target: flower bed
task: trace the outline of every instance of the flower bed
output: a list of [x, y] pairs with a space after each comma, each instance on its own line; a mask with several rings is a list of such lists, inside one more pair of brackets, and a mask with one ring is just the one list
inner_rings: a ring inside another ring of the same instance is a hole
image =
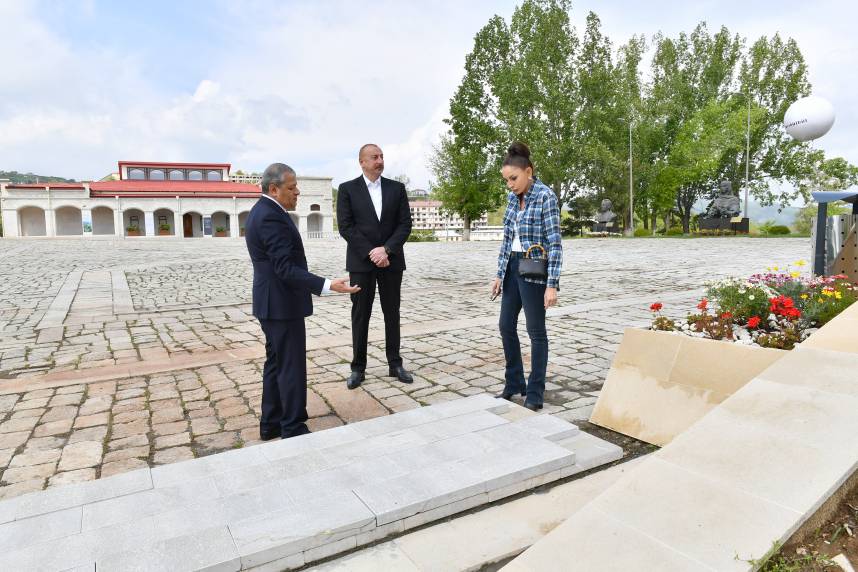
[[[797, 269], [768, 268], [766, 274], [756, 274], [745, 280], [731, 278], [707, 284], [706, 296], [697, 304], [697, 312], [688, 314], [684, 321], [675, 321], [661, 314], [664, 305], [656, 301], [650, 308], [654, 315], [651, 329], [676, 332], [692, 336], [779, 349], [791, 349], [858, 299], [858, 284], [850, 282], [846, 275], [827, 276], [812, 278], [805, 276]], [[806, 262], [800, 261], [794, 264], [800, 269]]]

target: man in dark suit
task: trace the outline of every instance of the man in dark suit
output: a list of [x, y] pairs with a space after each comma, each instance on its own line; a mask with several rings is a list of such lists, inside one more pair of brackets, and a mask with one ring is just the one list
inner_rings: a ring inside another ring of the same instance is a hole
[[358, 287], [350, 286], [346, 277], [331, 281], [309, 272], [300, 233], [286, 211], [295, 208], [299, 192], [295, 171], [283, 163], [274, 163], [265, 170], [261, 181], [262, 196], [249, 213], [245, 227], [246, 243], [254, 269], [252, 297], [253, 315], [259, 320], [266, 339], [266, 360], [264, 365], [260, 439], [267, 440], [279, 437], [286, 438], [308, 433], [306, 405], [306, 340], [304, 319], [313, 312], [311, 294], [321, 295], [330, 291], [353, 294], [359, 291]]
[[400, 299], [402, 276], [406, 267], [403, 246], [411, 231], [412, 221], [405, 187], [402, 183], [381, 177], [384, 167], [383, 153], [377, 145], [367, 143], [359, 150], [359, 161], [363, 174], [355, 179], [340, 184], [337, 196], [337, 220], [339, 232], [348, 243], [346, 262], [352, 284], [359, 286], [361, 291], [352, 295], [352, 323], [353, 357], [347, 387], [354, 390], [364, 381], [367, 362], [367, 344], [369, 323], [377, 283], [385, 325], [385, 346], [390, 376], [410, 384], [414, 379], [404, 367], [400, 354]]

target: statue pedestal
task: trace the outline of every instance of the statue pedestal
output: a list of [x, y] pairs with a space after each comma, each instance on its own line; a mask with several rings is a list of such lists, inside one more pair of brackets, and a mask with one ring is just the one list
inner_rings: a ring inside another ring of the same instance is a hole
[[699, 220], [699, 226], [700, 230], [722, 230], [748, 234], [749, 230], [749, 219], [741, 217], [725, 218], [701, 218]]
[[601, 232], [614, 233], [619, 232], [614, 222], [597, 222], [593, 225], [592, 232]]

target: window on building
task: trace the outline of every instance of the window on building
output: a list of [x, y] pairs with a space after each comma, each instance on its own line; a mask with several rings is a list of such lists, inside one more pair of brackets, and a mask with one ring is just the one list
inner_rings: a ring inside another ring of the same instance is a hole
[[198, 170], [189, 170], [187, 178], [191, 181], [198, 181], [203, 180], [202, 172]]
[[206, 179], [209, 181], [222, 181], [222, 172], [219, 170], [209, 170], [206, 174]]
[[316, 204], [312, 204], [310, 208], [311, 211], [320, 211], [321, 209], [320, 205]]
[[169, 180], [181, 181], [185, 179], [184, 170], [174, 169], [169, 171], [168, 176]]
[[145, 173], [144, 169], [138, 168], [133, 168], [128, 170], [128, 178], [132, 180], [145, 180]]
[[139, 217], [135, 215], [131, 215], [129, 218], [129, 227], [136, 229], [139, 228]]
[[160, 226], [169, 224], [167, 222], [167, 217], [163, 215], [159, 215], [158, 220], [159, 227]]
[[164, 170], [160, 169], [149, 169], [149, 180], [165, 180], [165, 175]]

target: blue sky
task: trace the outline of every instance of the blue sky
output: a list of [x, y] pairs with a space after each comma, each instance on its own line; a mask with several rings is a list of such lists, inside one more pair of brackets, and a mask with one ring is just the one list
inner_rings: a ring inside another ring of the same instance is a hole
[[[461, 78], [464, 58], [478, 29], [495, 13], [508, 18], [517, 3], [511, 1], [359, 2], [323, 1], [179, 1], [129, 2], [0, 0], [0, 29], [5, 47], [0, 51], [0, 168], [96, 180], [114, 170], [119, 159], [230, 162], [234, 169], [259, 170], [272, 161], [288, 161], [300, 174], [333, 176], [335, 183], [357, 175], [356, 150], [363, 142], [374, 141], [384, 146], [388, 176], [406, 172], [417, 186], [428, 185], [427, 158], [442, 129], [449, 99]], [[814, 93], [831, 100], [839, 117], [833, 129], [819, 144], [832, 156], [840, 155], [858, 164], [856, 93], [858, 86], [858, 42], [852, 36], [858, 10], [848, 2], [655, 2], [573, 1], [572, 23], [580, 29], [588, 10], [595, 11], [616, 46], [633, 34], [688, 32], [702, 19], [714, 30], [721, 25], [752, 40], [776, 32], [796, 38], [809, 64]]]

